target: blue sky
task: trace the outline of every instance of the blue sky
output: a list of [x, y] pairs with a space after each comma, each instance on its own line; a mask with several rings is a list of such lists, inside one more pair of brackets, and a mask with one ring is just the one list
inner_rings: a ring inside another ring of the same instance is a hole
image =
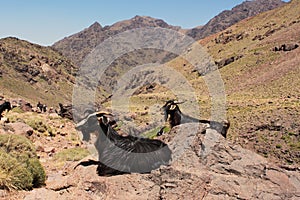
[[43, 45], [50, 45], [59, 40], [65, 37], [80, 31], [97, 21], [103, 26], [112, 24], [118, 21], [131, 18], [136, 15], [149, 16], [162, 19], [172, 25], [180, 26], [184, 28], [190, 28], [205, 24], [210, 19], [222, 11], [233, 7], [243, 2], [243, 0], [105, 0], [15, 0], [2, 0], [0, 10], [0, 38], [12, 36], [27, 40], [31, 42]]

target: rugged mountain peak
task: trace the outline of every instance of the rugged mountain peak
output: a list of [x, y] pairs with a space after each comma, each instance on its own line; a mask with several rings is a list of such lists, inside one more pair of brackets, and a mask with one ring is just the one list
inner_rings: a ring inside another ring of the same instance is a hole
[[171, 26], [161, 19], [151, 18], [153, 17], [147, 16], [142, 16], [136, 15], [136, 16], [130, 19], [121, 21], [116, 23], [111, 26], [108, 26], [107, 29], [111, 31], [116, 31], [116, 33], [120, 33], [119, 32], [128, 30], [136, 28], [151, 27], [157, 27], [166, 28], [174, 30], [178, 30], [181, 28], [177, 26]]
[[158, 27], [170, 29], [182, 32], [192, 37], [197, 40], [218, 32], [222, 31], [232, 25], [244, 19], [258, 14], [262, 12], [276, 8], [286, 2], [279, 0], [255, 0], [251, 1], [246, 1], [230, 10], [224, 11], [212, 19], [204, 26], [196, 27], [190, 30], [184, 30], [177, 26], [170, 25], [161, 19], [158, 19], [147, 16], [143, 16], [137, 15], [130, 19], [117, 22], [110, 26], [102, 27], [97, 21], [89, 27], [78, 33], [65, 38], [55, 43], [53, 47], [75, 63], [75, 64], [80, 65], [88, 53], [100, 43], [109, 37], [118, 34], [118, 33], [132, 29], [146, 27]]
[[88, 29], [92, 30], [96, 32], [98, 32], [102, 30], [102, 27], [100, 23], [98, 22], [94, 22], [91, 26], [90, 25]]
[[96, 22], [87, 28], [80, 32], [65, 38], [57, 42], [52, 46], [59, 51], [68, 58], [72, 60], [73, 62], [79, 66], [87, 55], [91, 52], [92, 49], [96, 47], [99, 43], [103, 41], [109, 37], [128, 30], [137, 28], [150, 27], [158, 27], [170, 29], [175, 30], [180, 30], [180, 27], [176, 26], [172, 26], [168, 24], [161, 19], [157, 19], [147, 16], [139, 16], [137, 15], [130, 19], [121, 21], [114, 24], [110, 26], [106, 26], [102, 28], [100, 24]]
[[197, 27], [187, 31], [187, 34], [197, 40], [201, 39], [212, 34], [222, 31], [236, 23], [240, 21], [249, 17], [251, 17], [263, 12], [274, 9], [285, 4], [286, 3], [280, 0], [254, 0], [250, 1], [248, 0], [244, 2], [243, 3], [236, 6], [230, 10], [226, 10], [222, 12], [218, 15], [213, 18], [206, 24], [202, 27], [198, 28]]
[[151, 16], [142, 16], [136, 15], [135, 17], [130, 20], [138, 22], [146, 23], [151, 26], [156, 26], [164, 28], [176, 29], [180, 29], [180, 27], [178, 26], [171, 26], [164, 21], [165, 20], [149, 17]]

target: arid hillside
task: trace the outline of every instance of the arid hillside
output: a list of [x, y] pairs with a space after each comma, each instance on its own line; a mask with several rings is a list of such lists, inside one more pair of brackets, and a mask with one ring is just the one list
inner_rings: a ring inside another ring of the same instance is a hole
[[[299, 164], [300, 146], [299, 140], [300, 134], [299, 108], [300, 96], [299, 83], [300, 59], [299, 54], [300, 50], [299, 46], [300, 40], [299, 34], [300, 28], [300, 18], [299, 14], [300, 2], [295, 0], [286, 5], [277, 9], [260, 14], [258, 16], [246, 19], [236, 24], [221, 32], [199, 41], [207, 50], [219, 68], [225, 86], [227, 99], [227, 116], [233, 124], [229, 133], [231, 140], [236, 142], [247, 148], [252, 149], [264, 156], [284, 163]], [[202, 91], [199, 95], [199, 101], [203, 108], [204, 112], [209, 113], [209, 94], [203, 81], [202, 82], [200, 77], [193, 80], [193, 86], [197, 88], [197, 91]], [[171, 62], [173, 66], [183, 65], [185, 62], [179, 59]], [[191, 72], [187, 71], [187, 77], [191, 77]]]
[[72, 62], [56, 51], [49, 47], [45, 47], [15, 38], [6, 38], [0, 40], [0, 95], [3, 96], [13, 98], [20, 98], [28, 101], [32, 103], [36, 103], [40, 101], [50, 106], [56, 106], [59, 102], [63, 103], [71, 101], [71, 93], [74, 81], [75, 81], [76, 68]]

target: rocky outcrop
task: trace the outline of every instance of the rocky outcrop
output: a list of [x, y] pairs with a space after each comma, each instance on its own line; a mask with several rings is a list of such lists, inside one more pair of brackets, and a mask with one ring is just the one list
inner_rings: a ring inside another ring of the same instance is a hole
[[17, 107], [21, 109], [21, 110], [25, 112], [29, 112], [33, 111], [33, 106], [28, 102], [22, 99], [13, 99], [12, 101], [11, 99], [11, 104], [13, 108]]
[[243, 55], [239, 55], [237, 56], [232, 56], [228, 58], [225, 58], [221, 60], [217, 61], [215, 61], [215, 63], [218, 67], [219, 69], [236, 61], [243, 57]]
[[8, 131], [12, 134], [21, 135], [27, 137], [31, 136], [32, 135], [34, 130], [33, 129], [33, 128], [26, 124], [22, 122], [16, 122], [14, 123], [9, 123], [5, 126], [7, 126], [6, 130], [7, 129], [11, 131]]
[[298, 48], [299, 46], [299, 44], [295, 43], [290, 43], [288, 44], [283, 44], [279, 46], [274, 47], [273, 50], [274, 51], [291, 51]]
[[267, 160], [259, 155], [235, 145], [227, 141], [214, 130], [207, 129], [205, 134], [203, 134], [204, 127], [193, 124], [183, 124], [172, 129], [171, 133], [161, 137], [168, 142], [173, 151], [173, 160], [170, 166], [165, 166], [148, 174], [131, 174], [108, 177], [101, 177], [96, 175], [96, 166], [80, 167], [73, 169], [75, 164], [69, 165], [68, 170], [59, 174], [50, 174], [45, 188], [32, 191], [24, 198], [28, 200], [35, 199], [41, 196], [45, 197], [52, 196], [56, 199], [69, 199], [81, 197], [81, 199], [296, 199], [300, 198], [300, 172], [298, 168], [288, 167], [281, 167], [271, 163]]

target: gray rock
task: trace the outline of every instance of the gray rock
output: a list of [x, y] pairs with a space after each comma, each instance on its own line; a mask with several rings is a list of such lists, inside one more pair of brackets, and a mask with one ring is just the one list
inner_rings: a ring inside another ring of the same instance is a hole
[[208, 129], [204, 132], [204, 126], [195, 124], [185, 124], [173, 128], [171, 132], [160, 137], [168, 143], [174, 154], [172, 162], [169, 166], [165, 166], [153, 171], [149, 174], [130, 174], [107, 177], [101, 177], [96, 174], [96, 170], [97, 166], [78, 166], [75, 170], [74, 167], [77, 163], [68, 167], [65, 175], [48, 175], [48, 179], [46, 189], [41, 189], [31, 192], [26, 198], [27, 200], [34, 199], [34, 197], [51, 195], [48, 199], [54, 198], [59, 199], [71, 199], [75, 197], [85, 200], [90, 199], [183, 199], [203, 199], [207, 200], [214, 199], [300, 199], [300, 173], [298, 168], [282, 168], [272, 163], [261, 156], [253, 152], [232, 144], [224, 139], [214, 130]]

